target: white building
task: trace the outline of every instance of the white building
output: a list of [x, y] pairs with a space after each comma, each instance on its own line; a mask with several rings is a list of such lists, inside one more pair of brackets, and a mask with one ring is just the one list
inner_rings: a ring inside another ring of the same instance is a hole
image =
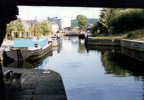
[[58, 32], [58, 31], [62, 30], [62, 24], [61, 19], [60, 19], [56, 17], [51, 17], [53, 18], [48, 17], [48, 21], [51, 22], [52, 26], [52, 29], [54, 33]]
[[55, 33], [59, 31], [60, 30], [58, 24], [52, 23], [52, 31]]

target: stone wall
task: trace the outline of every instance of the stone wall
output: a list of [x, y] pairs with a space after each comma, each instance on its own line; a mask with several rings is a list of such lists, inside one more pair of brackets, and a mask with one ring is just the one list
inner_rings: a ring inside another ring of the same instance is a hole
[[99, 39], [90, 37], [89, 39], [88, 37], [88, 41], [87, 44], [93, 46], [117, 46], [126, 48], [138, 51], [144, 51], [144, 41], [129, 40], [127, 39], [101, 39], [103, 38]]
[[98, 50], [97, 49], [101, 51], [105, 49], [110, 50], [114, 51], [112, 52], [120, 53], [135, 59], [140, 61], [144, 62], [144, 42], [142, 41], [131, 40], [125, 39], [102, 39], [102, 38], [100, 39], [94, 38], [90, 37], [92, 38], [88, 38], [87, 46], [90, 50], [94, 49]]
[[120, 44], [120, 40], [118, 39], [104, 39], [100, 38], [102, 39], [98, 39], [91, 37], [89, 37], [87, 43], [89, 45], [91, 45], [96, 46], [94, 45], [100, 46], [98, 45], [105, 46], [105, 45], [108, 46], [119, 46]]

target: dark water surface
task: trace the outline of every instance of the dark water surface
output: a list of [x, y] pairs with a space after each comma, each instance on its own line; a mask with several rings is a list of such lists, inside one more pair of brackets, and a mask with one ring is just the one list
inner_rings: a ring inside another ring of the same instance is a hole
[[[99, 48], [101, 49], [91, 50], [87, 51], [83, 42], [80, 42], [76, 37], [70, 38], [71, 37], [66, 37], [62, 40], [62, 44], [59, 47], [59, 48], [54, 51], [52, 56], [50, 56], [44, 59], [42, 65], [39, 66], [35, 68], [38, 69], [51, 69], [59, 73], [62, 77], [64, 84], [68, 100], [144, 100], [144, 72], [142, 69], [143, 66], [144, 68], [144, 64], [121, 54], [120, 53], [116, 53], [114, 49], [110, 50]], [[115, 49], [118, 51], [119, 51], [119, 49]]]

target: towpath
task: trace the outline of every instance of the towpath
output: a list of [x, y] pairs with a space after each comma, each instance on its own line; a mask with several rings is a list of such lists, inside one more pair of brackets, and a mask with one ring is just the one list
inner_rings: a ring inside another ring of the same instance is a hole
[[16, 79], [10, 82], [6, 81], [6, 87], [5, 85], [6, 90], [5, 94], [7, 95], [6, 98], [6, 100], [67, 100], [66, 97], [65, 91], [62, 80], [59, 74], [53, 71], [49, 70], [48, 71], [32, 69], [27, 69], [9, 68], [3, 68], [4, 71], [11, 70], [18, 73], [22, 73], [21, 79], [20, 81]]

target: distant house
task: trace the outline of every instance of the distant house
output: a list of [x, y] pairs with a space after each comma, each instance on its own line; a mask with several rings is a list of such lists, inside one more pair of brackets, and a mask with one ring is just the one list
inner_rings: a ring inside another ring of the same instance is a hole
[[62, 30], [62, 24], [61, 19], [60, 19], [57, 17], [51, 17], [53, 18], [49, 17], [47, 19], [50, 23], [51, 21], [52, 27], [52, 29], [54, 33], [58, 32], [58, 31]]
[[[12, 31], [12, 33], [7, 35], [8, 40], [9, 39], [14, 38], [30, 38], [34, 35], [31, 29], [31, 28], [34, 24], [36, 20], [22, 20], [22, 23], [24, 27], [24, 30], [19, 32], [17, 31]], [[9, 38], [10, 37], [12, 38]]]
[[59, 31], [60, 30], [58, 24], [52, 23], [52, 31], [55, 33]]

